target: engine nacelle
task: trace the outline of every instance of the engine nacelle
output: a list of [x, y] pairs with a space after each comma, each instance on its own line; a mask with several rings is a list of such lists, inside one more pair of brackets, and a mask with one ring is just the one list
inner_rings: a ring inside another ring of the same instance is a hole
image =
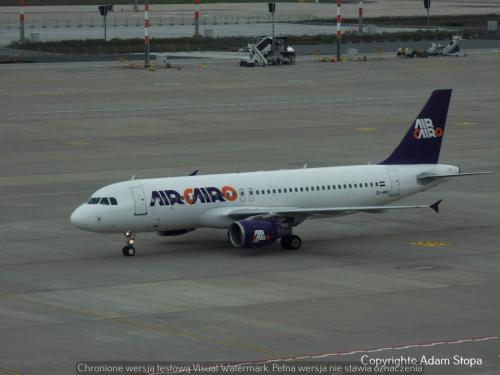
[[245, 220], [243, 221], [239, 221], [232, 224], [229, 229], [229, 238], [233, 246], [240, 248], [245, 248], [260, 247], [272, 244], [280, 237], [280, 224], [272, 221], [261, 221]]

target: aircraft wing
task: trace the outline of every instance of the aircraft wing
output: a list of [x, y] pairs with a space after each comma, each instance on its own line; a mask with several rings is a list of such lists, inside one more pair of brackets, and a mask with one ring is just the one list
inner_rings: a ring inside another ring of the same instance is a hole
[[242, 208], [233, 210], [228, 212], [228, 216], [234, 219], [238, 220], [251, 218], [254, 219], [258, 218], [263, 219], [267, 219], [289, 217], [308, 217], [317, 215], [328, 216], [337, 216], [349, 214], [357, 212], [380, 213], [387, 210], [409, 209], [424, 208], [430, 208], [436, 212], [439, 212], [439, 205], [442, 201], [440, 200], [430, 205], [409, 205], [387, 206], [354, 206], [322, 208], [306, 208], [284, 207], [252, 208]]

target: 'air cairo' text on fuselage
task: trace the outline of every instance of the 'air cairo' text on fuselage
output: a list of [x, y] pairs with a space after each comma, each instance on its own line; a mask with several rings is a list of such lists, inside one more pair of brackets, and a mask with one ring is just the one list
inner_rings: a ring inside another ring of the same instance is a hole
[[221, 189], [214, 187], [190, 188], [185, 189], [182, 194], [175, 190], [168, 190], [152, 191], [150, 206], [155, 206], [157, 202], [160, 206], [180, 204], [188, 204], [190, 205], [198, 203], [209, 203], [218, 202], [235, 201], [238, 195], [235, 188], [225, 185]]

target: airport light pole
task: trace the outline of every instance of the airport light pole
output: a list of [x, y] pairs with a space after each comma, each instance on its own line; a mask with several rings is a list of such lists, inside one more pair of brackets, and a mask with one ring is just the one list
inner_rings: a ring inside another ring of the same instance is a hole
[[424, 0], [424, 6], [427, 12], [427, 26], [429, 32], [430, 30], [430, 12], [431, 0]]
[[271, 51], [273, 52], [275, 49], [275, 18], [276, 2], [274, 1], [269, 3], [268, 4], [268, 9], [272, 16], [272, 38]]
[[150, 19], [149, 8], [149, 0], [144, 0], [144, 65], [147, 69], [150, 65], [150, 58], [149, 53], [150, 55], [149, 38], [149, 28], [150, 24], [149, 17]]
[[336, 55], [337, 63], [340, 62], [341, 36], [341, 0], [337, 0], [337, 17], [336, 19], [337, 23], [336, 36], [337, 48]]
[[363, 33], [363, 0], [359, 0], [358, 17], [358, 31], [359, 33]]
[[109, 11], [113, 11], [113, 5], [102, 5], [98, 6], [99, 13], [103, 16], [104, 30], [104, 39], [106, 42], [107, 38], [107, 14]]
[[199, 31], [199, 8], [200, 0], [194, 0], [195, 8], [194, 20], [195, 28], [194, 37], [198, 37], [200, 36]]
[[25, 13], [24, 15], [25, 0], [19, 0], [19, 17], [20, 41], [23, 42], [24, 42], [25, 38]]

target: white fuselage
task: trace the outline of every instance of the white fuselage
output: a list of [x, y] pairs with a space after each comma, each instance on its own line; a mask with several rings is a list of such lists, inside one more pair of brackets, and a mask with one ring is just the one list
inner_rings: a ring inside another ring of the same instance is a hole
[[[363, 206], [381, 206], [424, 190], [444, 181], [444, 179], [424, 184], [418, 181], [417, 177], [422, 174], [459, 174], [459, 168], [451, 165], [435, 164], [417, 164], [415, 165], [367, 165], [268, 171], [131, 180], [109, 185], [95, 192], [91, 197], [98, 198], [108, 197], [108, 204], [93, 204], [85, 203], [76, 209], [71, 218], [72, 223], [81, 229], [97, 232], [141, 232], [178, 230], [202, 227], [227, 228], [235, 221], [224, 213], [237, 208], [282, 207], [305, 208]], [[110, 198], [115, 198], [112, 205]]]

